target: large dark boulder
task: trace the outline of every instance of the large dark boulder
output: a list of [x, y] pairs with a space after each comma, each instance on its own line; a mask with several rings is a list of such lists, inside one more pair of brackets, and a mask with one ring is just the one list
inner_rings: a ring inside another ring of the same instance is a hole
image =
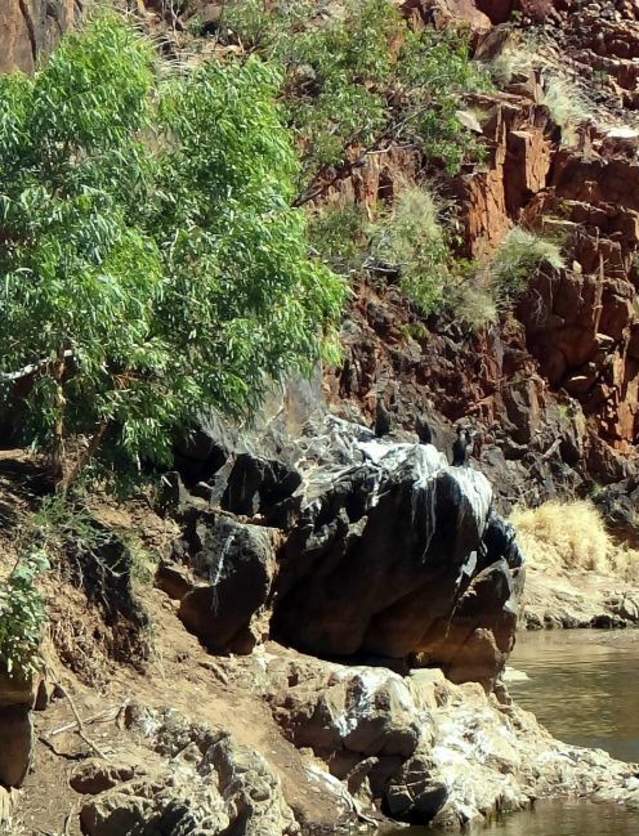
[[183, 513], [184, 535], [175, 545], [171, 561], [161, 567], [157, 582], [180, 603], [179, 618], [214, 651], [248, 652], [263, 635], [271, 636], [311, 654], [334, 657], [359, 655], [399, 659], [416, 658], [422, 664], [441, 666], [455, 681], [477, 680], [489, 688], [503, 667], [514, 641], [518, 601], [523, 582], [523, 560], [511, 528], [494, 513], [491, 484], [481, 472], [470, 467], [450, 467], [445, 454], [431, 445], [376, 438], [371, 429], [326, 415], [308, 422], [303, 434], [282, 450], [279, 458], [242, 453], [235, 456], [218, 511], [206, 510], [199, 500]]
[[409, 823], [422, 825], [431, 821], [447, 801], [449, 794], [446, 784], [432, 778], [432, 764], [422, 756], [415, 756], [404, 763], [401, 769], [389, 782], [385, 792], [384, 805], [387, 813], [394, 819]]
[[513, 643], [523, 560], [510, 529], [493, 513], [491, 485], [478, 470], [449, 466], [445, 456], [430, 445], [383, 442], [357, 427], [329, 418], [323, 434], [339, 452], [337, 458], [327, 449], [323, 462], [306, 460], [298, 463], [305, 480], [296, 493], [302, 498], [298, 523], [288, 538], [279, 581], [272, 627], [277, 637], [307, 652], [335, 657], [361, 653], [398, 658], [417, 653], [429, 664], [440, 666], [460, 680], [471, 677], [489, 686], [502, 668]]
[[[232, 464], [232, 458], [238, 452], [243, 452], [245, 448], [240, 441], [238, 432], [214, 412], [202, 417], [198, 424], [176, 441], [174, 453], [176, 469], [187, 484], [192, 486], [201, 480], [209, 481], [228, 463]], [[226, 483], [220, 489], [220, 497]]]
[[[249, 652], [261, 636], [268, 631], [268, 606], [276, 563], [276, 552], [280, 536], [278, 532], [268, 528], [238, 523], [228, 515], [205, 512], [192, 514], [183, 538], [175, 544], [172, 563], [161, 565], [157, 583], [180, 600], [178, 615], [188, 629], [199, 637], [212, 650], [219, 652], [230, 650], [241, 653]], [[174, 567], [186, 562], [193, 573], [190, 582], [178, 573]]]
[[301, 483], [302, 477], [295, 469], [288, 467], [283, 463], [251, 455], [247, 453], [237, 456], [227, 482], [222, 501], [223, 508], [236, 514], [252, 517], [259, 515], [264, 516], [267, 522], [278, 527], [287, 527], [291, 522], [293, 513], [300, 504], [290, 500]]
[[635, 477], [618, 483], [606, 486], [593, 495], [593, 501], [604, 517], [609, 528], [620, 541], [628, 543], [634, 548], [639, 548], [639, 518], [637, 514], [637, 508], [639, 508], [639, 478]]

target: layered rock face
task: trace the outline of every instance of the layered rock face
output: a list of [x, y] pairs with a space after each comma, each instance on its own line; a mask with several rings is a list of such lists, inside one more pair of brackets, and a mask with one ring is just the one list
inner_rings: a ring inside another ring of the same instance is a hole
[[[555, 496], [588, 491], [594, 485], [636, 479], [639, 382], [637, 293], [638, 209], [636, 191], [638, 138], [635, 130], [622, 125], [637, 89], [636, 57], [639, 52], [639, 26], [635, 4], [570, 2], [470, 3], [427, 1], [405, 5], [429, 24], [460, 23], [474, 27], [477, 57], [489, 61], [504, 50], [527, 50], [512, 23], [486, 30], [484, 16], [500, 24], [518, 10], [520, 21], [537, 23], [546, 76], [536, 72], [516, 72], [504, 92], [475, 96], [472, 102], [488, 149], [488, 165], [463, 173], [452, 186], [464, 231], [464, 254], [479, 259], [488, 259], [517, 223], [545, 234], [562, 236], [568, 269], [559, 272], [541, 271], [512, 317], [478, 335], [466, 334], [456, 321], [422, 322], [408, 311], [397, 289], [362, 281], [343, 332], [346, 364], [327, 380], [337, 413], [371, 420], [380, 400], [400, 426], [413, 429], [416, 410], [427, 416], [431, 431], [441, 439], [463, 416], [475, 422], [482, 432], [481, 467], [493, 480], [502, 506], [536, 503]], [[549, 75], [568, 66], [588, 88], [595, 122], [619, 128], [583, 126], [575, 142], [568, 146], [542, 100]], [[371, 205], [389, 198], [405, 167], [420, 168], [406, 150], [375, 154], [351, 177], [332, 189]]]
[[10, 72], [18, 69], [27, 72], [33, 71], [42, 55], [47, 53], [57, 42], [62, 33], [69, 27], [84, 5], [78, 0], [4, 0], [0, 9], [0, 72]]

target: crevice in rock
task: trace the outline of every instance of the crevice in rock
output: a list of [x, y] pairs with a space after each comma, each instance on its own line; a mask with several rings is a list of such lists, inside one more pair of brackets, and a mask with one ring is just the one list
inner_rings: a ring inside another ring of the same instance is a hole
[[38, 45], [35, 27], [32, 15], [28, 5], [28, 0], [18, 0], [20, 9], [27, 31], [30, 44], [34, 67], [36, 66], [38, 57]]

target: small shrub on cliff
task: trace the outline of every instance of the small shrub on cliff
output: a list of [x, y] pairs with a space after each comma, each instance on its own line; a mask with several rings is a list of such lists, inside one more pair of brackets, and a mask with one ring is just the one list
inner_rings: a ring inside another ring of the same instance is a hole
[[491, 76], [499, 87], [505, 87], [510, 84], [514, 77], [520, 74], [527, 75], [531, 72], [536, 62], [536, 57], [528, 45], [509, 40], [505, 46], [489, 63], [488, 70]]
[[516, 226], [504, 240], [489, 268], [491, 281], [498, 304], [505, 304], [522, 293], [537, 270], [545, 263], [554, 269], [562, 269], [565, 265], [560, 245], [554, 241]]
[[336, 205], [328, 204], [310, 213], [309, 228], [309, 238], [312, 246], [324, 263], [337, 273], [345, 275], [362, 268], [368, 245], [367, 220], [363, 209], [355, 205]]
[[602, 517], [594, 505], [587, 501], [574, 501], [570, 502], [550, 501], [534, 509], [516, 509], [509, 518], [517, 530], [520, 543], [530, 564], [542, 570], [594, 571], [611, 574], [626, 580], [639, 580], [639, 553], [617, 546], [608, 533]]
[[[33, 519], [33, 527], [53, 562], [79, 576], [80, 565], [85, 573], [90, 566], [99, 566], [99, 573], [106, 578], [109, 574], [117, 576], [130, 575], [133, 580], [145, 584], [150, 582], [157, 568], [155, 556], [133, 530], [115, 525], [105, 525], [76, 495], [72, 499], [62, 493], [45, 498]], [[113, 566], [108, 566], [101, 555], [106, 551], [120, 552], [120, 560]], [[110, 549], [114, 544], [121, 544], [122, 548]]]
[[454, 311], [457, 320], [474, 332], [478, 331], [497, 322], [499, 315], [497, 304], [491, 289], [483, 285], [481, 273], [477, 273], [472, 262], [465, 270], [459, 269], [460, 278], [454, 285], [450, 287], [446, 295], [450, 309]]
[[61, 476], [67, 436], [82, 432], [91, 438], [79, 464], [104, 447], [129, 461], [169, 461], [172, 433], [209, 406], [233, 416], [250, 415], [265, 394], [269, 381], [292, 369], [311, 369], [330, 340], [345, 293], [341, 280], [308, 255], [305, 214], [291, 207], [298, 170], [294, 147], [275, 102], [281, 76], [254, 57], [242, 63], [209, 63], [183, 74], [158, 73], [152, 45], [117, 16], [98, 17], [83, 33], [67, 37], [36, 77], [11, 75], [0, 78], [0, 211], [2, 218], [0, 261], [0, 374], [8, 397], [15, 378], [27, 382], [27, 439], [48, 449]]
[[449, 278], [449, 262], [450, 254], [445, 232], [439, 219], [437, 203], [429, 189], [424, 186], [409, 186], [402, 191], [387, 217], [379, 222], [373, 236], [371, 252], [375, 258], [387, 264], [398, 271], [403, 291], [427, 314], [437, 311], [442, 307], [446, 285]]
[[37, 587], [38, 577], [49, 568], [47, 557], [41, 549], [33, 547], [24, 552], [18, 560], [9, 576], [0, 587], [0, 663], [10, 675], [20, 678], [29, 678], [39, 668], [38, 655], [44, 625], [46, 621], [46, 612], [43, 598]]

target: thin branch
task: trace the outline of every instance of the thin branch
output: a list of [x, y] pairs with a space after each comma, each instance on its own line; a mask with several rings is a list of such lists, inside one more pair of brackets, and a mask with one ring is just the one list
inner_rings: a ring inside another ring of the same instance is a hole
[[557, 438], [552, 444], [545, 453], [541, 456], [541, 460], [544, 461], [548, 460], [555, 452], [559, 448], [561, 443], [561, 439]]
[[77, 478], [83, 469], [97, 451], [111, 425], [111, 419], [104, 419], [93, 435], [86, 449], [82, 452], [69, 472], [64, 476], [60, 488], [64, 493]]
[[62, 694], [67, 700], [75, 718], [77, 726], [77, 732], [79, 736], [88, 747], [97, 755], [102, 759], [107, 760], [107, 756], [86, 734], [84, 730], [84, 723], [78, 711], [72, 698], [66, 689], [62, 686], [60, 682], [56, 680], [56, 684]]
[[88, 754], [84, 752], [69, 753], [58, 750], [51, 741], [42, 735], [38, 735], [38, 740], [52, 752], [57, 757], [63, 758], [70, 761], [76, 761], [85, 760], [88, 756]]
[[[86, 718], [83, 721], [85, 725], [91, 724], [102, 721], [115, 721], [119, 715], [126, 702], [120, 706], [108, 709]], [[46, 736], [49, 739], [65, 732], [75, 730], [78, 725], [77, 721], [74, 721], [63, 725], [47, 733]], [[108, 716], [114, 713], [113, 717]]]
[[[310, 188], [297, 197], [293, 203], [293, 207], [300, 207], [322, 195], [335, 183], [349, 175], [355, 169], [363, 165], [366, 157], [372, 153], [379, 152], [381, 144], [397, 136], [406, 125], [417, 118], [431, 106], [430, 103], [417, 109], [398, 122], [394, 122], [387, 126], [361, 153], [354, 162], [343, 159], [337, 167], [336, 173], [329, 179], [314, 188], [313, 184], [318, 182], [329, 167], [325, 166], [312, 178]], [[357, 134], [352, 138], [346, 141], [344, 153], [356, 138]]]

